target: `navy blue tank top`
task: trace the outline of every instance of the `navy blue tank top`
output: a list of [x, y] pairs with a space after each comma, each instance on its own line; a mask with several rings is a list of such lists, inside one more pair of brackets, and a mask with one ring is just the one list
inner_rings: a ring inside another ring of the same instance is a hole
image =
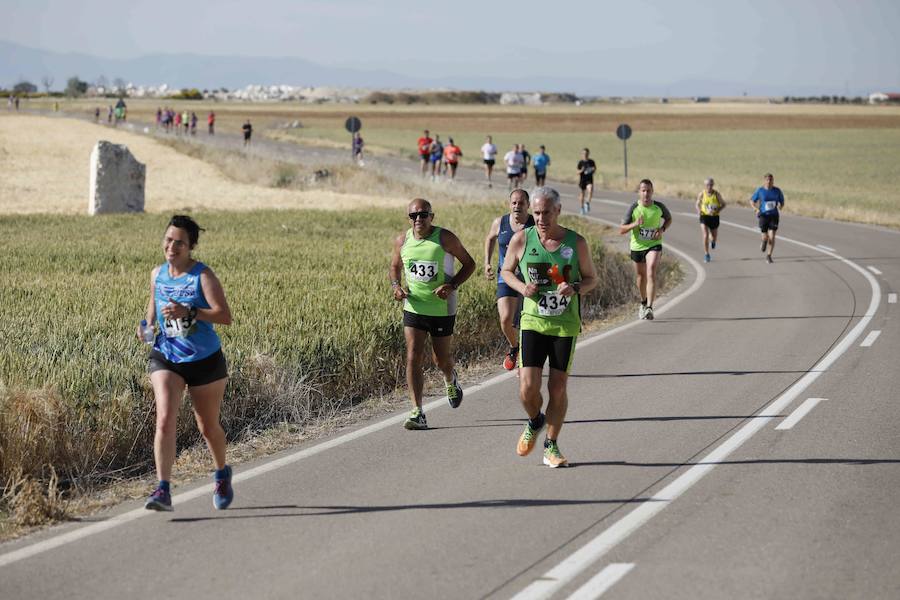
[[[513, 230], [510, 224], [510, 214], [506, 214], [501, 217], [499, 231], [497, 239], [498, 243], [499, 255], [498, 278], [497, 277], [498, 284], [503, 282], [502, 276], [500, 275], [509, 243], [517, 231]], [[534, 226], [535, 222], [533, 216], [529, 214], [523, 229]]]

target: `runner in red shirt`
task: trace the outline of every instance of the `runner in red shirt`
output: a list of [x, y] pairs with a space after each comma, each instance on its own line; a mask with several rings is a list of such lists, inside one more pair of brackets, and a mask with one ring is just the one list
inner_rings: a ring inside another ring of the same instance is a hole
[[433, 140], [430, 135], [428, 130], [424, 130], [424, 135], [417, 140], [417, 148], [420, 158], [422, 175], [425, 176], [427, 172], [430, 157], [431, 147]]
[[462, 155], [461, 149], [457, 146], [455, 144], [452, 137], [448, 138], [448, 143], [444, 148], [444, 156], [446, 164], [449, 166], [451, 180], [455, 179], [456, 171], [459, 163], [459, 159]]

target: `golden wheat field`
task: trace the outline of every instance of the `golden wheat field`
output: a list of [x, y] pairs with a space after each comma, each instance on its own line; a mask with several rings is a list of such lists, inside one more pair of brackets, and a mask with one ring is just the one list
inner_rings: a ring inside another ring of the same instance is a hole
[[385, 196], [274, 188], [240, 183], [226, 178], [213, 166], [199, 159], [187, 156], [144, 135], [99, 126], [79, 120], [17, 114], [0, 113], [0, 214], [24, 214], [37, 213], [82, 214], [87, 211], [89, 186], [89, 158], [94, 145], [100, 140], [126, 145], [139, 161], [147, 165], [145, 210], [152, 213], [192, 210], [238, 210], [315, 208], [339, 210], [359, 206], [403, 206], [405, 200]]

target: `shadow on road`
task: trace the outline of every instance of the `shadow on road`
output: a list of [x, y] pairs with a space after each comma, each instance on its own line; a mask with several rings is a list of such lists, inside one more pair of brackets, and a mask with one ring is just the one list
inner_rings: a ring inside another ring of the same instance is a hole
[[773, 374], [802, 374], [815, 371], [809, 370], [746, 370], [742, 371], [738, 370], [711, 370], [707, 371], [660, 372], [650, 373], [628, 373], [606, 374], [570, 374], [569, 378], [618, 378], [676, 376], [699, 375], [736, 375]]
[[[564, 424], [608, 423], [615, 422], [658, 422], [700, 420], [741, 420], [757, 418], [775, 418], [782, 417], [786, 415], [768, 415], [764, 417], [760, 415], [675, 415], [673, 416], [652, 416], [599, 419], [565, 420]], [[477, 423], [507, 423], [503, 425], [472, 425], [467, 427], [484, 427], [521, 426], [526, 421], [525, 417], [524, 418], [478, 420]]]
[[[172, 518], [168, 521], [175, 523], [187, 523], [226, 519], [245, 519], [260, 518], [324, 516], [418, 510], [507, 508], [557, 507], [561, 506], [637, 504], [662, 501], [648, 498], [607, 499], [597, 500], [518, 498], [520, 499], [497, 499], [444, 503], [381, 505], [284, 505], [235, 507], [220, 516]], [[237, 511], [266, 510], [285, 510], [294, 509], [304, 512], [298, 512], [271, 514], [234, 515], [229, 513]]]
[[863, 313], [856, 315], [808, 315], [786, 316], [765, 316], [743, 317], [667, 317], [659, 319], [671, 322], [702, 322], [725, 321], [745, 321], [768, 320], [789, 320], [812, 319], [840, 319], [845, 320], [862, 317]]
[[755, 459], [716, 461], [706, 462], [702, 461], [694, 462], [658, 462], [602, 461], [579, 461], [578, 466], [611, 466], [669, 468], [689, 467], [699, 465], [723, 465], [786, 464], [809, 465], [846, 465], [850, 466], [890, 464], [900, 464], [900, 459], [837, 458], [800, 458], [798, 459]]

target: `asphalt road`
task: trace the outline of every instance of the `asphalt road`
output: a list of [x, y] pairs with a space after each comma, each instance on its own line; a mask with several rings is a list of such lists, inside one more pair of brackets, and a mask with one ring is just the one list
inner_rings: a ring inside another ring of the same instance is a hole
[[[212, 509], [210, 484], [177, 487], [174, 513], [150, 513], [134, 502], [82, 523], [70, 523], [0, 546], [0, 598], [123, 598], [158, 595], [175, 598], [494, 598], [793, 598], [900, 598], [900, 509], [893, 494], [900, 488], [900, 427], [897, 362], [896, 293], [900, 285], [900, 234], [888, 230], [783, 215], [774, 264], [765, 264], [751, 212], [730, 206], [724, 213], [719, 245], [710, 264], [703, 265], [698, 223], [688, 202], [664, 199], [676, 218], [665, 238], [666, 253], [684, 252], [685, 282], [658, 305], [655, 322], [634, 322], [580, 340], [569, 386], [570, 407], [559, 445], [574, 466], [553, 470], [542, 466], [539, 452], [522, 459], [514, 451], [524, 421], [514, 376], [503, 372], [467, 389], [463, 405], [454, 411], [438, 396], [427, 407], [430, 431], [406, 432], [398, 414], [236, 469], [236, 501], [227, 512]], [[600, 192], [589, 217], [618, 222], [631, 196]], [[568, 211], [575, 208], [571, 186], [561, 185]]]

